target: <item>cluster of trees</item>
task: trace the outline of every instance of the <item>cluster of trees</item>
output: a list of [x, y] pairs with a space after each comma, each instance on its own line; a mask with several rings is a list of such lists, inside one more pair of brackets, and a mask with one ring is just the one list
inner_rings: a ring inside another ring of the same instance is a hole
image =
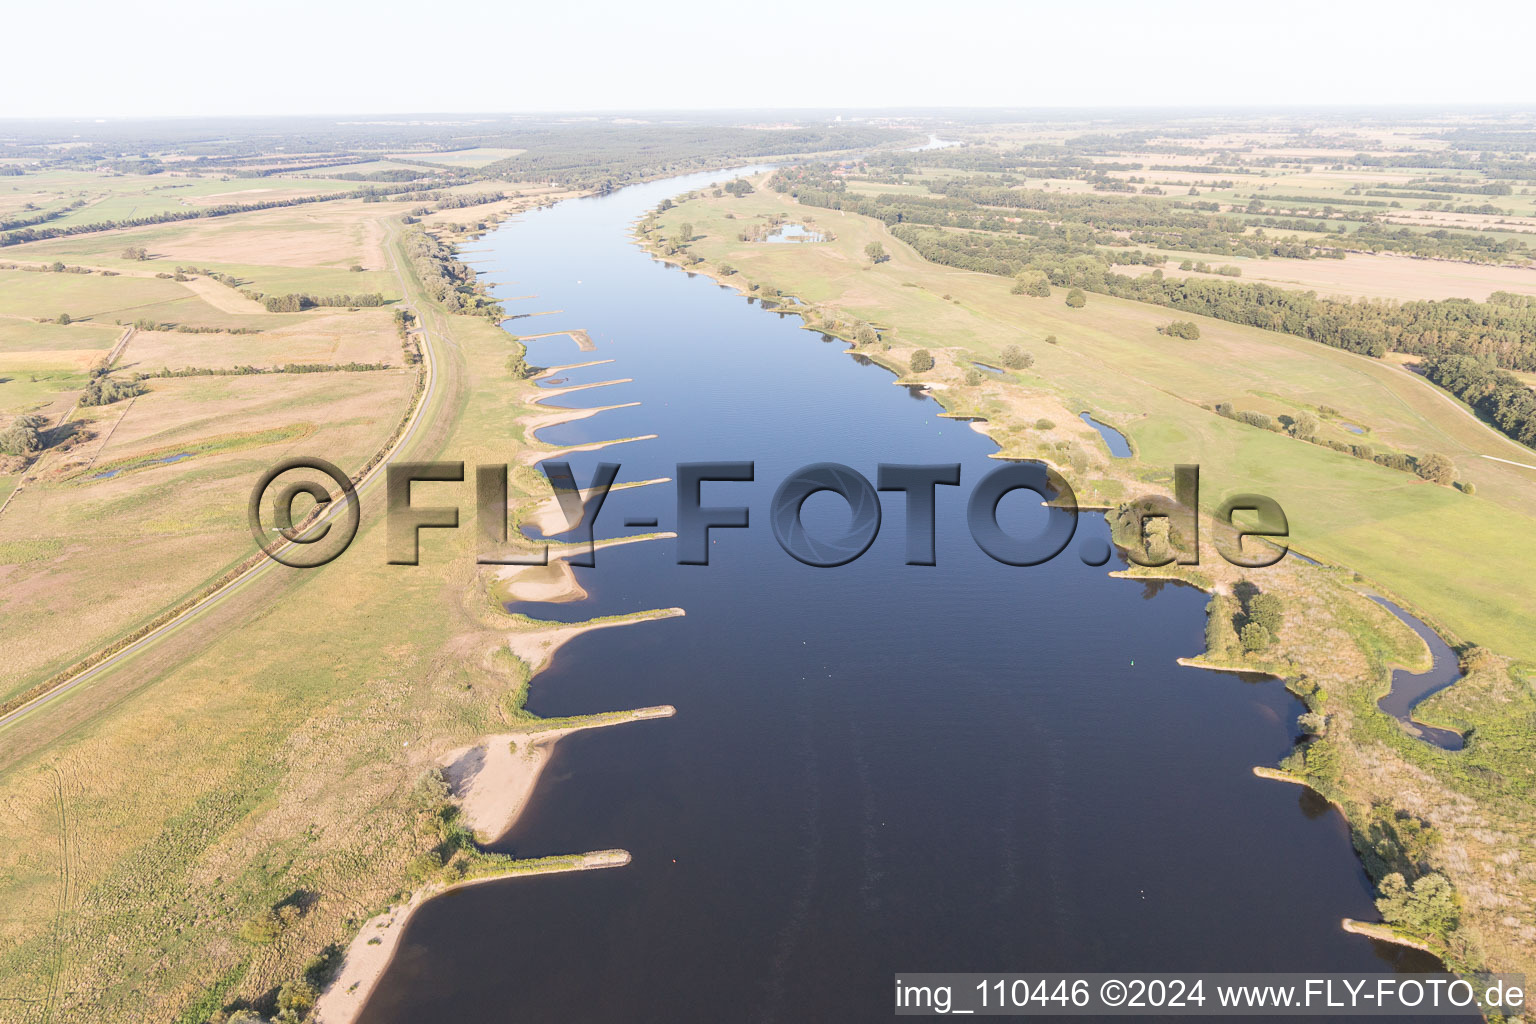
[[1394, 872], [1385, 876], [1379, 884], [1380, 895], [1375, 903], [1387, 923], [1419, 936], [1446, 941], [1460, 923], [1459, 905], [1453, 888], [1446, 876], [1433, 872], [1424, 874], [1410, 885], [1401, 873]]
[[141, 383], [141, 375], [137, 373], [124, 380], [115, 380], [103, 374], [97, 376], [88, 384], [79, 401], [80, 406], [92, 407], [111, 404], [120, 400], [143, 394], [147, 388]]
[[1198, 325], [1191, 321], [1173, 321], [1166, 325], [1158, 328], [1159, 333], [1188, 340], [1197, 340], [1201, 337]]
[[439, 212], [448, 210], [465, 208], [497, 202], [506, 198], [506, 194], [500, 191], [488, 193], [450, 195], [437, 202], [436, 208]]
[[1248, 652], [1261, 652], [1268, 649], [1278, 636], [1284, 621], [1284, 607], [1282, 599], [1277, 595], [1266, 592], [1250, 592], [1247, 597], [1241, 623], [1238, 629], [1238, 636], [1243, 649]]
[[229, 327], [176, 324], [168, 322], [158, 322], [149, 318], [140, 318], [132, 324], [137, 330], [197, 334], [220, 334], [245, 335], [262, 333], [261, 328], [249, 327]]
[[86, 205], [86, 200], [79, 199], [57, 210], [39, 213], [34, 216], [0, 220], [0, 232], [30, 228], [62, 217], [66, 214]]
[[1423, 371], [1431, 381], [1455, 395], [1482, 414], [1509, 437], [1536, 449], [1536, 391], [1513, 374], [1496, 368], [1481, 359], [1463, 355], [1447, 355], [1426, 361]]
[[751, 184], [745, 179], [736, 179], [723, 186], [724, 191], [740, 198], [753, 193], [755, 190]]
[[401, 307], [394, 310], [393, 317], [401, 344], [403, 358], [406, 365], [415, 365], [421, 361], [421, 355], [418, 346], [411, 334], [416, 322], [414, 313], [407, 308]]
[[1278, 418], [1252, 410], [1237, 410], [1230, 403], [1222, 402], [1213, 407], [1217, 414], [1258, 428], [1284, 434], [1398, 471], [1415, 473], [1422, 478], [1444, 486], [1451, 486], [1455, 480], [1455, 464], [1445, 455], [1433, 453], [1419, 457], [1395, 452], [1378, 453], [1368, 444], [1342, 442], [1317, 436], [1318, 420], [1308, 412], [1296, 417], [1282, 416]]
[[390, 363], [364, 363], [352, 361], [344, 364], [302, 363], [289, 363], [276, 367], [257, 367], [243, 364], [228, 368], [186, 367], [175, 370], [164, 368], [142, 374], [142, 378], [172, 378], [210, 376], [233, 376], [275, 374], [300, 374], [326, 372], [361, 372], [391, 369]]
[[380, 293], [352, 294], [343, 294], [330, 296], [316, 296], [307, 294], [292, 293], [282, 296], [266, 296], [260, 300], [268, 312], [278, 313], [297, 312], [316, 307], [378, 307], [386, 304], [386, 298]]
[[469, 315], [479, 315], [498, 320], [505, 316], [504, 308], [483, 294], [474, 270], [456, 258], [451, 248], [419, 228], [413, 228], [404, 238], [405, 251], [418, 277], [434, 299], [444, 305], [449, 311]]
[[1214, 273], [1222, 276], [1239, 277], [1243, 274], [1240, 267], [1233, 265], [1222, 265], [1213, 269], [1209, 262], [1186, 259], [1179, 264], [1179, 270], [1187, 272], [1191, 271], [1199, 273]]

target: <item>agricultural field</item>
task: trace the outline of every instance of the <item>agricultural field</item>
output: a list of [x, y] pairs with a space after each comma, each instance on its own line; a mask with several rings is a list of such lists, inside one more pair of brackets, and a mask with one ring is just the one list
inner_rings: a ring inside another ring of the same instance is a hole
[[398, 154], [399, 158], [446, 166], [471, 167], [481, 167], [499, 160], [507, 159], [527, 152], [522, 149], [487, 147], [474, 148], [447, 152], [426, 152], [415, 154]]

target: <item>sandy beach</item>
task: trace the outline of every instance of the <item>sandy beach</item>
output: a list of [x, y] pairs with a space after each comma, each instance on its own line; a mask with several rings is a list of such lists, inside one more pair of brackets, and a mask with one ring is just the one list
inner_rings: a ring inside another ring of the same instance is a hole
[[[492, 841], [510, 830], [529, 799], [558, 739], [573, 732], [675, 715], [673, 706], [656, 706], [598, 716], [561, 727], [491, 735], [472, 745], [451, 750], [439, 760], [465, 820], [482, 842]], [[348, 947], [341, 967], [316, 1003], [315, 1020], [320, 1024], [352, 1024], [391, 962], [410, 917], [424, 902], [453, 889], [514, 877], [625, 866], [631, 858], [625, 850], [609, 850], [584, 853], [577, 864], [496, 877], [475, 879], [451, 885], [431, 885], [413, 893], [408, 901], [396, 905], [366, 922]]]

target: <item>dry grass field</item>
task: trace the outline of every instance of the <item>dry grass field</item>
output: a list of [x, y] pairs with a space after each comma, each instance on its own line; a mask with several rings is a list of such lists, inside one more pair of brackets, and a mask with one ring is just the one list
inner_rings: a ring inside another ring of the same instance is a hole
[[[1536, 267], [1493, 266], [1392, 255], [1355, 254], [1343, 260], [1260, 260], [1237, 256], [1211, 257], [1241, 268], [1243, 281], [1265, 283], [1288, 289], [1316, 292], [1319, 296], [1352, 299], [1376, 299], [1399, 300], [1465, 298], [1484, 301], [1496, 290], [1536, 296]], [[1181, 271], [1178, 264], [1189, 254], [1171, 253], [1162, 268], [1166, 274], [1220, 280], [1220, 275]], [[1129, 274], [1151, 273], [1154, 267], [1125, 268]]]

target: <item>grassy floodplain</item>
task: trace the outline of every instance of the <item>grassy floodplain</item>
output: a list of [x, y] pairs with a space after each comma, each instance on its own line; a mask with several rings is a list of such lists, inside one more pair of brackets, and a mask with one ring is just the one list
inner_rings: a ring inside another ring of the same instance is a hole
[[[640, 239], [663, 258], [709, 274], [776, 309], [798, 312], [811, 329], [835, 332], [907, 381], [928, 383], [949, 413], [983, 417], [976, 425], [1012, 457], [1040, 458], [1062, 468], [1084, 502], [1110, 505], [1170, 488], [1174, 463], [1199, 462], [1206, 513], [1228, 494], [1254, 490], [1278, 499], [1288, 514], [1293, 545], [1328, 564], [1286, 563], [1246, 572], [1219, 559], [1209, 547], [1215, 524], [1204, 523], [1205, 550], [1199, 567], [1133, 568], [1124, 575], [1180, 578], [1212, 593], [1206, 649], [1191, 665], [1263, 671], [1282, 678], [1309, 708], [1301, 725], [1315, 737], [1284, 762], [1285, 772], [1343, 807], [1371, 875], [1448, 878], [1459, 914], [1454, 925], [1405, 910], [1395, 933], [1446, 958], [1454, 966], [1536, 967], [1536, 932], [1507, 910], [1536, 898], [1536, 878], [1513, 854], [1536, 826], [1530, 723], [1536, 720], [1536, 632], [1531, 621], [1533, 564], [1522, 541], [1536, 526], [1536, 472], [1480, 458], [1481, 454], [1535, 463], [1527, 449], [1482, 422], [1454, 399], [1399, 366], [1270, 331], [1199, 317], [1196, 341], [1159, 332], [1178, 312], [1094, 293], [1073, 309], [1058, 288], [1049, 298], [1014, 294], [1012, 279], [929, 263], [873, 218], [799, 204], [767, 188], [764, 175], [750, 195], [693, 195], [641, 223]], [[1364, 595], [1384, 590], [1440, 629], [1460, 654], [1465, 678], [1417, 707], [1418, 720], [1469, 734], [1465, 751], [1445, 751], [1422, 741], [1375, 707], [1396, 668], [1428, 669], [1428, 651], [1409, 628]], [[1218, 401], [1274, 416], [1312, 414], [1320, 437], [1366, 435], [1379, 450], [1448, 452], [1472, 494], [1215, 414]], [[1286, 611], [1264, 650], [1247, 650], [1238, 632], [1255, 591], [1277, 597]], [[798, 223], [832, 236], [827, 242], [776, 245], [740, 240], [775, 222]], [[1134, 457], [1116, 461], [1076, 415], [1085, 410], [1127, 434]], [[1004, 368], [1011, 345], [1030, 356], [1027, 368], [982, 374], [973, 362]], [[910, 359], [920, 348], [932, 354], [934, 368], [916, 372]], [[1117, 511], [1110, 512], [1120, 540], [1134, 543]]]
[[[735, 267], [738, 280], [776, 288], [828, 314], [893, 328], [896, 352], [928, 347], [941, 361], [941, 370], [922, 377], [945, 382], [941, 399], [951, 412], [987, 415], [991, 432], [1009, 454], [1030, 454], [1042, 445], [1072, 440], [1096, 468], [1084, 477], [1104, 477], [1111, 464], [1096, 435], [1076, 424], [1076, 412], [1087, 410], [1126, 433], [1136, 449], [1138, 471], [1166, 481], [1175, 463], [1198, 461], [1211, 508], [1228, 493], [1255, 490], [1273, 496], [1287, 510], [1297, 548], [1322, 560], [1352, 566], [1461, 636], [1522, 658], [1536, 660], [1536, 625], [1523, 610], [1536, 605], [1536, 575], [1518, 553], [1536, 525], [1536, 473], [1480, 456], [1535, 462], [1534, 454], [1471, 417], [1460, 404], [1397, 366], [1272, 332], [1198, 317], [1202, 337], [1192, 343], [1157, 332], [1183, 313], [1095, 294], [1083, 309], [1068, 309], [1058, 294], [1046, 299], [1011, 294], [1009, 279], [935, 266], [892, 237], [883, 224], [859, 216], [804, 208], [762, 187], [746, 198], [696, 200], [661, 216], [662, 237], [689, 221], [699, 237], [688, 247], [711, 264]], [[1378, 449], [1446, 453], [1478, 493], [1471, 495], [1216, 415], [1208, 408], [1219, 402], [1276, 415], [1337, 409], [1333, 422], [1363, 426]], [[736, 238], [748, 224], [775, 216], [833, 231], [832, 242], [790, 245], [743, 243]], [[962, 370], [971, 358], [1000, 367], [1003, 347], [1017, 344], [1034, 356], [1032, 368], [1008, 376], [1023, 388], [964, 386]], [[878, 240], [891, 256], [873, 266], [863, 249]], [[1032, 426], [1048, 404], [1055, 427], [1043, 433]]]
[[[412, 788], [452, 746], [530, 724], [520, 705], [532, 670], [506, 648], [507, 633], [523, 630], [545, 658], [576, 630], [559, 630], [539, 642], [543, 624], [505, 617], [476, 573], [469, 532], [422, 545], [429, 568], [414, 574], [386, 566], [379, 516], [368, 516], [350, 553], [317, 575], [270, 573], [106, 677], [7, 727], [0, 782], [10, 843], [0, 861], [0, 970], [6, 998], [29, 1001], [53, 1020], [205, 1019], [223, 1006], [270, 1005], [280, 985], [322, 975], [365, 918], [412, 890], [507, 871], [562, 869], [571, 858], [503, 865], [480, 854], [439, 791]], [[305, 232], [306, 250], [277, 244], [294, 231], [281, 210], [60, 239], [8, 248], [0, 276], [0, 359], [49, 377], [3, 392], [12, 411], [67, 419], [85, 440], [71, 448], [49, 447], [17, 476], [26, 482], [0, 520], [6, 592], [4, 697], [131, 630], [251, 553], [244, 494], [257, 473], [283, 454], [320, 451], [356, 473], [390, 438], [411, 402], [418, 369], [407, 363], [391, 309], [228, 313], [188, 286], [200, 281], [240, 297], [203, 270], [312, 294], [388, 281], [391, 300], [405, 298], [434, 347], [436, 385], [409, 451], [425, 458], [451, 444], [456, 457], [505, 460], [536, 390], [509, 375], [505, 362], [521, 348], [489, 319], [445, 312], [428, 297], [400, 246], [399, 207], [335, 203]], [[389, 362], [391, 370], [154, 378], [140, 396], [88, 409], [74, 406], [90, 367], [139, 317], [157, 320], [159, 329], [133, 332], [110, 376], [192, 366], [219, 371], [243, 364]], [[198, 265], [190, 282], [161, 279], [120, 255], [130, 245], [149, 249], [151, 269]], [[494, 220], [548, 198], [534, 194], [473, 213]], [[513, 501], [525, 500], [537, 474], [523, 466], [513, 476]], [[23, 271], [57, 258], [92, 274]], [[38, 322], [74, 309], [69, 326]]]

